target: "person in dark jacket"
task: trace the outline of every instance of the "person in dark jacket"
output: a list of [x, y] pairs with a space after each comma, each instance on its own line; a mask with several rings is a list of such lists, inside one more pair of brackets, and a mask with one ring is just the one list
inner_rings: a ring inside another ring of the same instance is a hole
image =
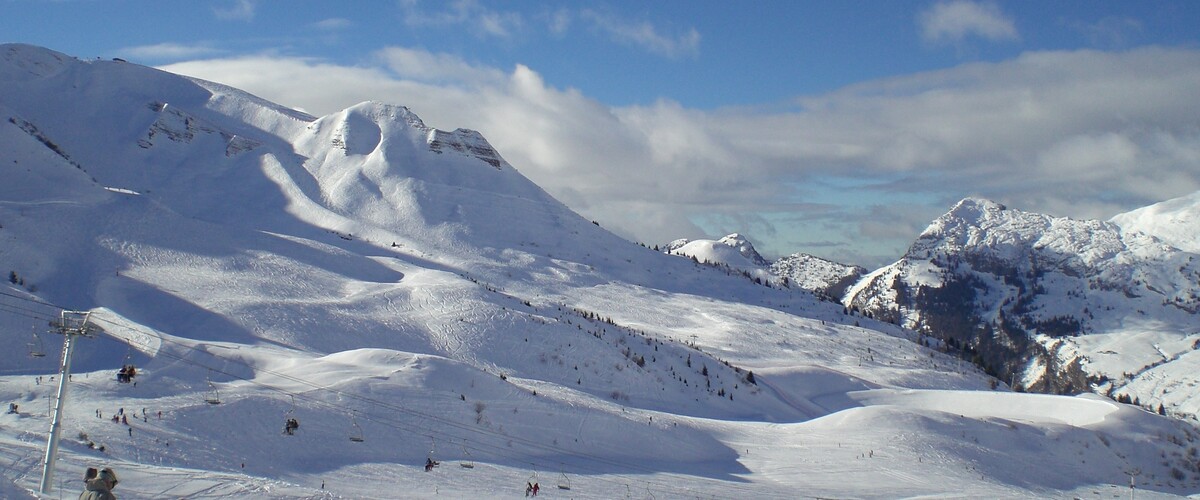
[[112, 489], [118, 484], [118, 479], [114, 471], [110, 468], [105, 468], [97, 473], [94, 468], [89, 468], [85, 476], [85, 489], [80, 495], [79, 500], [116, 500], [116, 496], [112, 493]]

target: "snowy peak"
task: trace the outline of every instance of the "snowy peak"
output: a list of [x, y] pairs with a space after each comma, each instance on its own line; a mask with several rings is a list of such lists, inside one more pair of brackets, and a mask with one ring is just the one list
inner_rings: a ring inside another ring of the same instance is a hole
[[772, 286], [779, 284], [787, 286], [786, 282], [766, 269], [769, 264], [754, 248], [750, 242], [739, 234], [734, 233], [717, 240], [701, 239], [697, 240], [677, 239], [666, 245], [663, 250], [666, 254], [688, 257], [696, 262], [724, 269], [727, 273], [738, 274], [757, 283]]
[[734, 233], [717, 240], [699, 239], [695, 240], [677, 239], [666, 245], [664, 250], [666, 253], [691, 257], [701, 262], [716, 264], [721, 264], [740, 269], [760, 268], [771, 264], [758, 253], [750, 242], [738, 233]]
[[918, 238], [906, 253], [906, 259], [929, 259], [937, 256], [983, 249], [994, 256], [1008, 260], [1023, 258], [1035, 253], [1047, 256], [1054, 261], [1076, 261], [1090, 266], [1109, 258], [1126, 249], [1115, 224], [1091, 220], [1078, 220], [1014, 210], [987, 200], [969, 198], [961, 201], [945, 214], [934, 221]]
[[310, 130], [329, 130], [328, 145], [349, 155], [370, 155], [384, 143], [384, 137], [388, 135], [406, 136], [408, 142], [438, 154], [449, 152], [482, 161], [496, 169], [509, 165], [481, 134], [476, 131], [462, 128], [448, 132], [429, 127], [414, 113], [406, 107], [374, 102], [364, 102], [339, 112], [319, 119], [310, 126]]
[[734, 248], [744, 257], [756, 265], [763, 266], [771, 264], [758, 253], [750, 241], [738, 233], [733, 233], [718, 240], [718, 242]]
[[1006, 206], [987, 199], [970, 197], [962, 199], [952, 207], [942, 218], [946, 218], [971, 221], [980, 220], [993, 219], [1000, 216], [1001, 212], [1008, 210]]
[[1118, 225], [1125, 232], [1142, 232], [1153, 236], [1179, 249], [1194, 253], [1200, 253], [1200, 191], [1191, 194], [1159, 203], [1114, 216], [1110, 221]]

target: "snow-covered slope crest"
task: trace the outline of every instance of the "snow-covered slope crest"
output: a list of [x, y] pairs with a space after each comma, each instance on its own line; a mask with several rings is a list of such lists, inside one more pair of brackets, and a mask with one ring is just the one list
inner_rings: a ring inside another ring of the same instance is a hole
[[[964, 199], [925, 229], [900, 261], [868, 275], [848, 293], [847, 304], [879, 318], [922, 330], [947, 342], [949, 347], [966, 350], [996, 375], [1030, 389], [1053, 392], [1076, 392], [1091, 389], [1118, 391], [1141, 373], [1179, 354], [1148, 355], [1130, 353], [1120, 368], [1085, 347], [1095, 344], [1076, 340], [1079, 336], [1120, 334], [1136, 323], [1153, 318], [1159, 329], [1181, 340], [1198, 334], [1193, 325], [1200, 310], [1200, 269], [1196, 256], [1140, 232], [1124, 232], [1114, 223], [1056, 217], [1014, 210], [988, 200]], [[1200, 408], [1200, 393], [1190, 390], [1191, 396], [1175, 400], [1179, 412], [1192, 413]], [[1162, 394], [1141, 394], [1141, 402], [1161, 402]]]
[[1200, 253], [1200, 191], [1188, 195], [1165, 201], [1115, 216], [1109, 221], [1121, 227], [1122, 231], [1131, 232], [1142, 232], [1156, 237], [1171, 245], [1188, 252]]

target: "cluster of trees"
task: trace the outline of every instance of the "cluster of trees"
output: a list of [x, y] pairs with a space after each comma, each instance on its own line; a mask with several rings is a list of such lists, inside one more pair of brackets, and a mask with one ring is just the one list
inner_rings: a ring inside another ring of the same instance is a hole
[[1156, 409], [1153, 405], [1144, 405], [1140, 402], [1140, 398], [1132, 397], [1128, 394], [1119, 394], [1115, 396], [1114, 400], [1120, 403], [1132, 405], [1141, 407], [1151, 411], [1155, 411], [1160, 415], [1166, 415], [1165, 406], [1160, 402]]
[[16, 271], [10, 271], [9, 282], [14, 285], [25, 287], [28, 291], [33, 292], [37, 292], [37, 287], [33, 285], [26, 286], [26, 282], [24, 278], [18, 275]]

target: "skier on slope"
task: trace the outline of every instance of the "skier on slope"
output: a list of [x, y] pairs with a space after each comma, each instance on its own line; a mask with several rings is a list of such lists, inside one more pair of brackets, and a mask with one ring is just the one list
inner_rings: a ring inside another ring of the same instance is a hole
[[112, 489], [117, 485], [118, 481], [116, 474], [111, 468], [105, 468], [97, 473], [96, 468], [88, 468], [85, 477], [85, 489], [79, 497], [79, 500], [116, 500], [116, 496], [112, 493]]

